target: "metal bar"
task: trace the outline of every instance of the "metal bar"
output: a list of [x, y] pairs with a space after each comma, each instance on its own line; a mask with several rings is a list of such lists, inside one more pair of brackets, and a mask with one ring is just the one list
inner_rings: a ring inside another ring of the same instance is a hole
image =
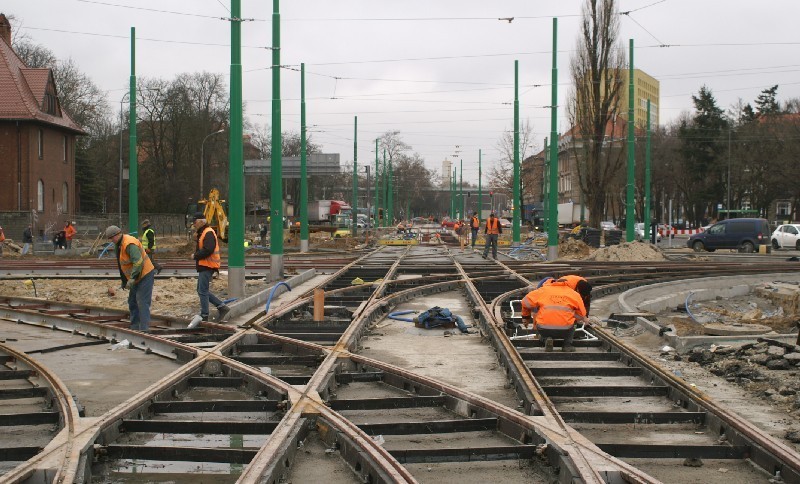
[[92, 340], [94, 341], [89, 341], [78, 343], [53, 347], [30, 351], [25, 352], [28, 354], [45, 353], [49, 353], [69, 349], [88, 346], [103, 345], [108, 344], [108, 341], [104, 340]]
[[126, 432], [184, 433], [189, 434], [228, 434], [259, 435], [271, 433], [277, 426], [279, 422], [247, 422], [213, 421], [175, 420], [123, 420], [120, 431]]
[[257, 453], [257, 449], [211, 448], [169, 447], [141, 446], [112, 444], [104, 448], [108, 459], [136, 459], [162, 461], [212, 462], [236, 464], [248, 464]]
[[44, 387], [30, 387], [32, 388], [10, 389], [0, 389], [0, 400], [28, 398], [41, 397], [48, 395], [48, 388]]
[[[535, 360], [558, 361], [618, 361], [620, 358], [620, 353], [614, 352], [588, 352], [572, 353], [554, 352], [550, 353], [536, 352], [526, 352], [520, 351], [519, 353], [523, 360]], [[518, 341], [514, 341], [516, 344]]]
[[651, 458], [656, 459], [679, 458], [720, 459], [743, 459], [748, 457], [750, 452], [750, 446], [704, 445], [687, 445], [683, 444], [673, 445], [649, 445], [641, 443], [631, 444], [606, 444], [598, 443], [598, 447], [605, 452], [619, 458]]
[[431, 407], [442, 406], [445, 402], [445, 396], [427, 396], [423, 397], [400, 397], [378, 398], [333, 400], [329, 402], [329, 407], [334, 410], [369, 410], [382, 409], [405, 408]]
[[37, 372], [30, 370], [2, 370], [0, 373], [0, 380], [9, 380], [26, 379], [35, 376]]
[[448, 433], [467, 432], [493, 430], [497, 428], [498, 418], [482, 418], [480, 419], [444, 420], [437, 421], [415, 422], [398, 422], [374, 424], [363, 424], [357, 425], [366, 433], [372, 435], [395, 435], [428, 434]]
[[355, 382], [375, 382], [383, 380], [384, 372], [344, 372], [336, 374], [336, 379], [337, 383], [343, 384]]
[[637, 397], [642, 396], [667, 396], [669, 387], [663, 386], [542, 386], [544, 392], [551, 397], [581, 397], [594, 396], [598, 397], [611, 396]]
[[201, 387], [235, 388], [243, 385], [244, 381], [243, 378], [237, 377], [191, 377], [187, 379], [190, 386]]
[[642, 368], [638, 367], [529, 367], [534, 376], [539, 377], [555, 377], [578, 376], [606, 376], [610, 377], [621, 376], [640, 376], [643, 372]]
[[273, 400], [219, 400], [215, 401], [173, 401], [153, 402], [149, 409], [154, 413], [172, 413], [195, 412], [247, 412], [276, 411], [278, 408], [278, 402]]
[[58, 423], [59, 421], [59, 412], [37, 412], [13, 414], [0, 414], [0, 426], [34, 425]]
[[0, 448], [0, 461], [25, 461], [37, 455], [43, 449], [40, 447], [15, 447], [13, 448]]
[[565, 421], [571, 423], [624, 424], [622, 423], [657, 424], [690, 423], [702, 424], [705, 420], [706, 412], [700, 412], [606, 412], [574, 411], [563, 411], [559, 413]]
[[232, 358], [248, 365], [297, 365], [316, 366], [324, 359], [324, 355], [277, 355], [273, 356], [236, 356]]
[[528, 459], [533, 458], [536, 447], [532, 445], [500, 446], [474, 448], [415, 449], [398, 449], [389, 451], [393, 457], [403, 464], [418, 463], [459, 462]]

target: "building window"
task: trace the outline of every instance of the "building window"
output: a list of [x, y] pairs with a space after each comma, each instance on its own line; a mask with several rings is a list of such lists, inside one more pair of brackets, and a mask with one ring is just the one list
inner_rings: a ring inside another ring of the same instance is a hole
[[44, 149], [44, 133], [42, 129], [38, 129], [38, 157], [39, 159], [43, 159]]
[[779, 216], [789, 216], [790, 214], [791, 209], [790, 204], [788, 201], [780, 201], [782, 202], [777, 202], [776, 209], [776, 215]]
[[37, 209], [40, 213], [44, 211], [44, 185], [43, 180], [39, 179], [37, 185]]
[[65, 213], [69, 213], [68, 201], [68, 197], [69, 191], [67, 183], [65, 182], [62, 186], [62, 212]]
[[62, 139], [62, 150], [63, 162], [66, 163], [68, 162], [68, 139], [67, 135], [64, 135]]
[[57, 104], [55, 95], [46, 92], [45, 97], [45, 102], [44, 111], [49, 114], [54, 115], [56, 114], [56, 106]]

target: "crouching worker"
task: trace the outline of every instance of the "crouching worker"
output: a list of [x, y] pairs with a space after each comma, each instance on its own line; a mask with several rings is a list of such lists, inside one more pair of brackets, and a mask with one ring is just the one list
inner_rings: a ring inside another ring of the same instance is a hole
[[106, 229], [105, 235], [113, 243], [115, 247], [122, 288], [129, 290], [128, 303], [130, 314], [131, 329], [145, 332], [149, 332], [150, 312], [151, 302], [154, 283], [155, 269], [139, 240], [129, 235], [123, 234], [119, 227], [112, 225]]
[[[562, 281], [566, 281], [567, 285], [578, 293], [583, 301], [586, 312], [587, 318], [590, 312], [591, 298], [591, 293], [593, 288], [592, 284], [583, 277], [578, 275], [564, 275], [557, 280]], [[548, 277], [540, 281], [538, 288], [556, 281], [553, 277]]]
[[[572, 345], [576, 322], [585, 320], [587, 313], [581, 296], [564, 280], [558, 280], [531, 291], [522, 300], [522, 324], [527, 328], [531, 322], [545, 344], [545, 351], [549, 352], [553, 350], [553, 339], [563, 340], [562, 351], [574, 353], [575, 349]], [[535, 322], [532, 315], [535, 311]]]

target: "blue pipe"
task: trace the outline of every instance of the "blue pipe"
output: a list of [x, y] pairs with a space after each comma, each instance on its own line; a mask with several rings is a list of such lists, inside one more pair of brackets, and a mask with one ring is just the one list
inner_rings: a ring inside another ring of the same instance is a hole
[[268, 313], [270, 304], [273, 297], [278, 287], [282, 285], [286, 287], [288, 291], [291, 291], [291, 288], [289, 284], [285, 282], [281, 281], [280, 281], [273, 287], [266, 302], [265, 309], [265, 313]]
[[689, 292], [689, 293], [685, 301], [685, 308], [687, 313], [690, 317], [695, 323], [699, 323], [693, 314], [690, 309], [691, 299], [693, 295], [693, 292]]
[[405, 310], [403, 311], [398, 311], [389, 313], [388, 317], [391, 319], [409, 322], [413, 322], [413, 318], [408, 318], [398, 317], [401, 315], [413, 313], [417, 312], [416, 311], [410, 310]]

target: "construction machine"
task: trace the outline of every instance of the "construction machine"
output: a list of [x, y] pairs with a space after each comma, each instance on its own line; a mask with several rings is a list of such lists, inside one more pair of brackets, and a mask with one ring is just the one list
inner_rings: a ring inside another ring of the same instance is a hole
[[192, 217], [195, 212], [202, 212], [207, 220], [208, 225], [212, 227], [220, 240], [226, 243], [229, 237], [227, 237], [229, 223], [226, 213], [226, 201], [220, 199], [220, 193], [216, 188], [212, 188], [209, 193], [207, 199], [201, 199], [196, 204], [192, 203], [188, 204], [186, 216], [187, 228], [192, 224]]

